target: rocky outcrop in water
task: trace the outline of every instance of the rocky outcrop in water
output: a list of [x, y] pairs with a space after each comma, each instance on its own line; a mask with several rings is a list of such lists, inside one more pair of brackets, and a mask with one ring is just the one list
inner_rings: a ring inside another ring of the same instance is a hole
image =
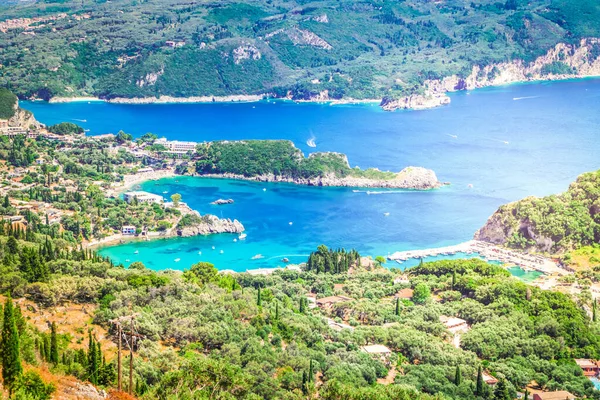
[[451, 100], [445, 93], [435, 93], [424, 95], [417, 94], [397, 99], [389, 98], [385, 98], [381, 101], [380, 105], [384, 110], [389, 111], [400, 109], [409, 109], [416, 110], [429, 109], [449, 104]]
[[234, 200], [232, 199], [219, 199], [217, 200], [212, 202], [209, 204], [218, 205], [233, 204], [234, 202]]
[[219, 233], [240, 233], [245, 230], [244, 226], [237, 220], [223, 219], [208, 214], [201, 217], [201, 221], [188, 226], [182, 227], [177, 229], [177, 235], [183, 237], [214, 234]]

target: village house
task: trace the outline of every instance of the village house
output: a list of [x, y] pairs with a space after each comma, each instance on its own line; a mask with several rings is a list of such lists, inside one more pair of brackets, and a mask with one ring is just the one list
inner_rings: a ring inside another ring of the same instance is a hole
[[485, 372], [482, 372], [482, 378], [485, 384], [486, 383], [488, 385], [493, 386], [497, 384], [498, 382], [498, 380], [494, 377]]
[[576, 397], [572, 394], [566, 391], [556, 391], [554, 392], [546, 392], [534, 393], [533, 396], [533, 400], [574, 400]]
[[181, 141], [173, 140], [175, 141], [170, 141], [165, 138], [161, 138], [154, 141], [154, 144], [162, 145], [166, 148], [169, 153], [178, 154], [185, 154], [188, 152], [195, 152], [196, 150], [197, 142], [185, 141]]
[[136, 233], [136, 227], [131, 225], [127, 225], [123, 226], [121, 231], [122, 235], [126, 235], [128, 236], [135, 235]]
[[162, 196], [143, 191], [133, 191], [131, 192], [124, 193], [124, 199], [127, 203], [131, 203], [135, 198], [140, 203], [162, 203], [164, 199]]
[[470, 328], [466, 321], [460, 318], [454, 317], [440, 316], [440, 321], [451, 333], [455, 334], [461, 332], [467, 332]]
[[0, 119], [0, 129], [5, 128], [9, 127], [8, 126], [8, 120], [2, 119]]
[[320, 307], [324, 308], [325, 309], [332, 309], [335, 304], [349, 302], [354, 300], [354, 299], [344, 296], [338, 295], [340, 296], [332, 296], [326, 297], [319, 299], [316, 300], [316, 304]]
[[174, 48], [182, 47], [185, 45], [185, 41], [166, 41], [165, 44], [167, 47]]
[[372, 345], [366, 345], [359, 348], [364, 352], [379, 359], [385, 363], [389, 363], [390, 355], [391, 357], [392, 352], [389, 348], [383, 345], [376, 344]]
[[583, 371], [584, 376], [591, 377], [598, 375], [599, 371], [600, 371], [597, 363], [596, 362], [589, 359], [575, 359], [576, 364], [580, 367]]
[[147, 173], [154, 172], [154, 169], [150, 167], [145, 167], [137, 170], [138, 175], [139, 174], [143, 173]]

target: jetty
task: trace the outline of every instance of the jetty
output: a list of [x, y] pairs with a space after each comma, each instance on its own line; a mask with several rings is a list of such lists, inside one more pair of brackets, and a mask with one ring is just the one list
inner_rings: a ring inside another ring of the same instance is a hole
[[539, 255], [525, 253], [502, 247], [478, 240], [472, 240], [460, 244], [444, 247], [419, 250], [401, 251], [390, 254], [387, 258], [400, 264], [412, 258], [419, 259], [429, 257], [449, 256], [461, 253], [478, 256], [489, 262], [497, 262], [506, 265], [517, 266], [527, 271], [535, 270], [549, 275], [554, 274], [565, 275], [569, 273], [566, 269], [561, 268], [559, 264], [550, 258]]

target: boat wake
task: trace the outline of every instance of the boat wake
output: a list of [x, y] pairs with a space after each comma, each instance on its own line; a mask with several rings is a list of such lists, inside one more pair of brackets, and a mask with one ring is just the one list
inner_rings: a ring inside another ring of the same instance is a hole
[[74, 119], [72, 120], [85, 123], [88, 121], [85, 119]]
[[357, 190], [353, 190], [354, 193], [364, 193], [368, 195], [392, 194], [407, 193], [417, 193], [417, 191], [413, 190], [397, 190], [377, 191], [371, 191]]
[[457, 139], [458, 137], [458, 135], [449, 134], [445, 134], [448, 136], [454, 139]]
[[314, 148], [316, 147], [316, 143], [315, 142], [316, 138], [314, 136], [310, 136], [312, 137], [308, 139], [306, 143], [309, 147]]
[[292, 257], [309, 257], [309, 254], [293, 254], [289, 255], [280, 255], [271, 257], [267, 259], [266, 260], [266, 261], [278, 258], [279, 259], [287, 258]]
[[513, 97], [513, 101], [516, 101], [528, 99], [534, 99], [539, 97], [541, 96], [526, 96], [522, 97]]

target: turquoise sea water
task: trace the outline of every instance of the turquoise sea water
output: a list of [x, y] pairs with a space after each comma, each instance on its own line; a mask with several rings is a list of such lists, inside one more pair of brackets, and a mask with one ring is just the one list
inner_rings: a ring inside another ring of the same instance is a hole
[[[450, 245], [468, 240], [499, 205], [531, 195], [541, 196], [563, 191], [580, 173], [600, 168], [600, 80], [588, 80], [532, 85], [518, 85], [453, 94], [451, 106], [422, 111], [383, 112], [375, 105], [356, 105], [296, 104], [289, 102], [269, 102], [230, 104], [125, 105], [99, 103], [54, 104], [23, 102], [21, 106], [34, 112], [39, 120], [48, 124], [64, 121], [78, 122], [93, 135], [122, 129], [135, 135], [151, 132], [174, 139], [199, 141], [221, 139], [290, 139], [304, 151], [338, 151], [348, 154], [351, 165], [397, 171], [410, 164], [434, 169], [440, 180], [452, 182], [450, 186], [429, 192], [383, 190], [373, 194], [350, 188], [319, 188], [185, 177], [145, 183], [142, 189], [160, 194], [164, 191], [181, 193], [184, 201], [200, 212], [238, 219], [247, 227], [247, 240], [234, 242], [235, 234], [126, 244], [101, 250], [119, 262], [139, 260], [154, 269], [184, 269], [197, 260], [211, 261], [221, 269], [242, 270], [283, 265], [281, 259], [286, 256], [293, 262], [304, 261], [308, 253], [322, 242], [333, 247], [355, 248], [367, 255], [385, 255], [394, 251]], [[235, 204], [214, 207], [208, 203], [219, 198], [234, 198]], [[318, 147], [312, 150], [305, 143], [313, 137]], [[258, 253], [265, 258], [251, 260]]]

